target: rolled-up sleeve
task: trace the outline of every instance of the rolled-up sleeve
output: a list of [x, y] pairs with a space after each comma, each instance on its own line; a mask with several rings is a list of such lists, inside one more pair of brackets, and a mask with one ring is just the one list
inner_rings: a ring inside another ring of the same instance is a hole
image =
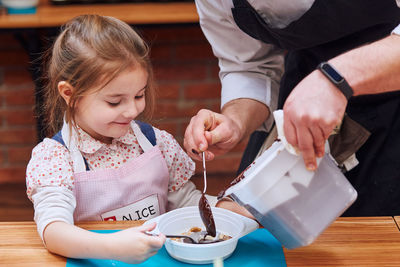
[[74, 224], [73, 215], [76, 205], [76, 200], [73, 192], [74, 184], [74, 180], [72, 168], [72, 161], [68, 151], [65, 147], [55, 140], [46, 138], [33, 149], [31, 158], [27, 167], [26, 175], [27, 191], [27, 196], [33, 203], [35, 212], [34, 217], [40, 237], [43, 239], [43, 233], [47, 225], [56, 221], [62, 221], [70, 224]]
[[247, 98], [256, 100], [268, 106], [271, 112], [275, 110], [277, 105], [279, 86], [280, 79], [283, 73], [284, 51], [272, 45], [262, 42], [251, 37], [245, 33], [236, 25], [231, 12], [232, 5], [232, 1], [221, 1], [219, 0], [207, 1], [196, 1], [197, 10], [199, 14], [201, 27], [212, 48], [214, 54], [218, 59], [220, 70], [219, 74], [222, 86], [221, 93], [221, 108], [230, 101], [241, 98]]
[[40, 236], [43, 241], [43, 233], [47, 225], [53, 222], [58, 221], [62, 221], [70, 224], [74, 224], [73, 214], [76, 206], [76, 201], [75, 197], [73, 193], [67, 189], [60, 187], [44, 187], [36, 190], [32, 195], [32, 199], [34, 206], [35, 213], [34, 214], [34, 219], [37, 225], [37, 229]]

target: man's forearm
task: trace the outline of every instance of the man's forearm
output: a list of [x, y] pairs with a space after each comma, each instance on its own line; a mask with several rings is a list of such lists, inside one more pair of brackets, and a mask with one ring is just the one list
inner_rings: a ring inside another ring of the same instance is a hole
[[354, 91], [354, 95], [374, 94], [388, 92], [398, 90], [400, 89], [400, 36], [394, 34], [376, 42], [352, 50], [330, 60], [333, 66], [343, 75]]
[[240, 130], [240, 140], [248, 136], [254, 131], [269, 117], [270, 113], [268, 107], [264, 104], [258, 101], [252, 99], [240, 98], [229, 102], [223, 106], [222, 110], [222, 114], [230, 118], [237, 123], [238, 127]]

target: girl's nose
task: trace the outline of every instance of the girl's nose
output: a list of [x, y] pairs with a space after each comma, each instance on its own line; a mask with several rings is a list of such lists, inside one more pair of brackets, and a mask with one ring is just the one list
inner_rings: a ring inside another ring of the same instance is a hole
[[123, 113], [124, 117], [128, 118], [132, 118], [133, 119], [139, 115], [138, 112], [138, 110], [135, 104], [136, 103], [130, 103], [126, 108]]

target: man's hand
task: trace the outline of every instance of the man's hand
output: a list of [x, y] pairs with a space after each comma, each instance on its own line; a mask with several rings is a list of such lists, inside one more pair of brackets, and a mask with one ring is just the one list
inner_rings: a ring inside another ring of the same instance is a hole
[[315, 70], [298, 84], [293, 90], [287, 99], [284, 105], [284, 130], [287, 141], [301, 152], [307, 169], [312, 170], [316, 170], [316, 157], [322, 157], [324, 153], [324, 148], [325, 142], [332, 132], [335, 127], [340, 124], [343, 117], [347, 103], [346, 97], [319, 71]]
[[216, 155], [220, 155], [229, 151], [237, 145], [241, 140], [249, 135], [261, 125], [268, 117], [270, 113], [268, 107], [264, 104], [252, 99], [241, 98], [233, 100], [224, 105], [222, 110], [222, 114], [203, 109], [198, 112], [191, 120], [186, 130], [184, 140], [184, 146], [189, 155], [194, 159], [201, 160], [199, 152], [206, 151], [206, 160], [212, 160]]
[[201, 155], [198, 153], [206, 151], [206, 160], [212, 160], [216, 155], [220, 155], [225, 153], [232, 149], [240, 140], [240, 131], [237, 124], [233, 120], [226, 116], [206, 109], [202, 109], [192, 118], [185, 132], [184, 142], [184, 146], [188, 154], [194, 159], [201, 160]]

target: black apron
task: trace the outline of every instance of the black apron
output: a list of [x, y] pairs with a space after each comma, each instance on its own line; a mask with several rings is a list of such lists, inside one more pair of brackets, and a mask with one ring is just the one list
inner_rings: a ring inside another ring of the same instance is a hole
[[[325, 61], [344, 52], [362, 45], [386, 37], [400, 22], [400, 11], [395, 0], [316, 0], [308, 11], [301, 17], [282, 29], [270, 28], [261, 17], [246, 0], [233, 0], [234, 6], [232, 10], [233, 17], [239, 28], [252, 37], [267, 43], [273, 44], [288, 51], [285, 60], [285, 73], [281, 80], [278, 107], [282, 108], [285, 100], [295, 86], [306, 76], [314, 70], [320, 62]], [[366, 95], [351, 98], [345, 112], [355, 121], [372, 133], [364, 145], [357, 151], [356, 156], [360, 164], [345, 174], [359, 194], [355, 203], [345, 212], [344, 216], [361, 216], [400, 215], [400, 91], [375, 95]], [[244, 153], [239, 172], [252, 162], [267, 134], [260, 132], [254, 132]]]

